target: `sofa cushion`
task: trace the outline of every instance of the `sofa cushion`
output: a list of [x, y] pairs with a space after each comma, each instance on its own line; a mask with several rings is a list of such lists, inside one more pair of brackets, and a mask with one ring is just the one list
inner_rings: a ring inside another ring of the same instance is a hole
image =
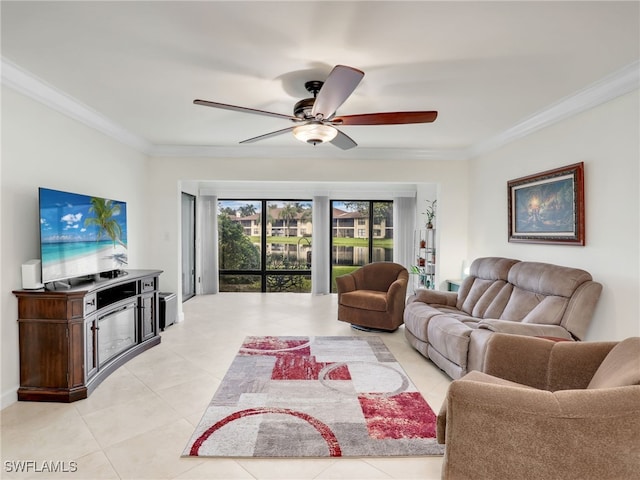
[[570, 333], [562, 327], [558, 325], [551, 325], [528, 323], [523, 322], [498, 319], [483, 319], [478, 324], [478, 329], [487, 329], [496, 332], [530, 336], [548, 336], [562, 338], [571, 339]]
[[527, 314], [522, 320], [523, 323], [547, 324], [552, 325], [560, 325], [569, 301], [566, 297], [552, 296], [547, 296]]
[[432, 318], [427, 327], [427, 336], [429, 344], [443, 356], [452, 362], [460, 366], [464, 372], [467, 364], [467, 357], [469, 338], [473, 328], [457, 319], [447, 315], [440, 315]]
[[[479, 318], [485, 317], [487, 310], [498, 310], [498, 315], [502, 310], [503, 306], [497, 306], [492, 303], [506, 285], [510, 268], [519, 262], [518, 260], [496, 257], [486, 257], [475, 259], [470, 268], [470, 275], [464, 280], [459, 289], [456, 307], [460, 310]], [[506, 304], [507, 295], [502, 303]], [[494, 312], [490, 315], [496, 316]]]
[[510, 269], [508, 275], [508, 281], [514, 285], [528, 291], [546, 296], [549, 295], [556, 295], [566, 297], [571, 297], [577, 288], [584, 282], [592, 280], [592, 276], [584, 270], [539, 262], [519, 262]]
[[386, 292], [382, 292], [369, 290], [356, 290], [358, 291], [343, 293], [341, 296], [340, 303], [345, 306], [355, 308], [378, 311], [387, 311], [387, 297]]
[[407, 305], [404, 312], [404, 319], [405, 329], [410, 332], [416, 337], [425, 342], [427, 341], [427, 328], [429, 323], [434, 316], [441, 315], [443, 311], [421, 302], [414, 302]]
[[587, 388], [592, 389], [610, 388], [635, 385], [640, 385], [640, 337], [631, 337], [622, 341], [614, 347], [607, 355], [595, 373]]
[[464, 295], [460, 295], [457, 305], [458, 309], [467, 313], [481, 318], [484, 312], [505, 284], [505, 281], [484, 279], [478, 278], [472, 278], [466, 287]]
[[499, 318], [501, 319], [513, 321], [521, 321], [526, 315], [530, 311], [537, 306], [544, 297], [533, 292], [517, 287], [515, 287], [504, 310]]
[[568, 298], [553, 295], [547, 296], [533, 291], [525, 290], [519, 287], [514, 287], [508, 302], [499, 318], [505, 320], [545, 324], [559, 325], [563, 317], [568, 302]]
[[501, 289], [497, 293], [491, 301], [482, 314], [482, 318], [500, 318], [511, 296], [513, 289], [513, 285], [508, 283], [504, 283]]
[[470, 267], [470, 276], [492, 280], [507, 280], [509, 272], [513, 265], [519, 263], [519, 260], [511, 259], [500, 257], [482, 257], [473, 261]]

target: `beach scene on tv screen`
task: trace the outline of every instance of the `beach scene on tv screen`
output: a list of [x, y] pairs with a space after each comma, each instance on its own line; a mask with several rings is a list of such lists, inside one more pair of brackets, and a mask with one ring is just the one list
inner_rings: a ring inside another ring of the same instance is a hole
[[40, 189], [40, 227], [42, 274], [42, 281], [46, 283], [51, 281], [72, 278], [125, 268], [128, 260], [127, 253], [127, 236], [126, 203], [102, 198], [47, 189]]

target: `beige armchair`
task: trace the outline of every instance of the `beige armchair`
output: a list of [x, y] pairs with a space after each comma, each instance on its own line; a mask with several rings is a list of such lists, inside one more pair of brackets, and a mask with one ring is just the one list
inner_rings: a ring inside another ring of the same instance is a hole
[[540, 338], [495, 333], [489, 341], [485, 373], [473, 371], [451, 384], [438, 418], [437, 433], [439, 443], [446, 443], [442, 479], [576, 479], [619, 480], [637, 478], [640, 471], [640, 337], [629, 338], [621, 342], [556, 342]]
[[403, 322], [403, 316], [409, 275], [407, 270], [401, 265], [391, 262], [375, 262], [364, 266], [351, 273], [336, 278], [338, 293], [338, 319], [351, 324], [356, 328], [389, 331], [395, 331]]

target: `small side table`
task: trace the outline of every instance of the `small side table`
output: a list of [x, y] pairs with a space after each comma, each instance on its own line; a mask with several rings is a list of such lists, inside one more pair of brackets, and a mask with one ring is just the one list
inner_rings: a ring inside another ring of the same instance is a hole
[[462, 282], [462, 280], [461, 279], [458, 279], [454, 280], [446, 280], [447, 284], [447, 290], [453, 292], [457, 292], [459, 289]]

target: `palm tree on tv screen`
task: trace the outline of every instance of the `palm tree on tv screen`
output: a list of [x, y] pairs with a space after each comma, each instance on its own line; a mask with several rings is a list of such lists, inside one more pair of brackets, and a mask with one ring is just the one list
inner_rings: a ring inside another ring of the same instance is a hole
[[120, 214], [120, 205], [111, 200], [107, 200], [102, 198], [92, 197], [90, 201], [91, 205], [88, 212], [95, 216], [85, 219], [85, 226], [94, 225], [98, 227], [98, 233], [96, 239], [98, 241], [105, 235], [109, 237], [113, 242], [114, 248], [116, 243], [125, 244], [121, 241], [122, 231], [121, 226], [114, 217]]

